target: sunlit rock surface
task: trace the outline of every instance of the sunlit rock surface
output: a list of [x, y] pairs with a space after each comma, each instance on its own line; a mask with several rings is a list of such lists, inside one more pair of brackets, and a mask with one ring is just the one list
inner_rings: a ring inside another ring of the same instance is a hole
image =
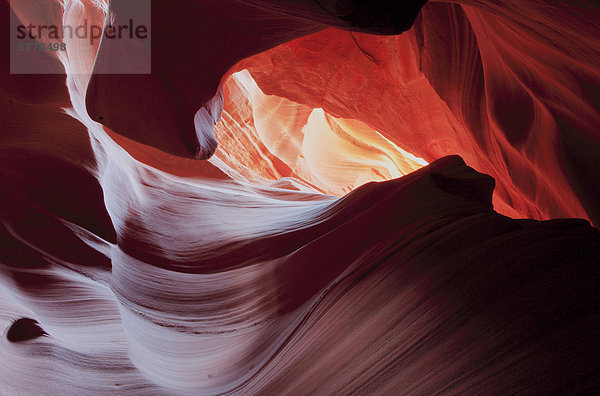
[[[61, 57], [46, 60], [65, 74], [10, 76], [7, 58], [1, 62], [0, 222], [0, 393], [5, 394], [419, 394], [596, 393], [599, 388], [598, 312], [600, 233], [585, 220], [599, 221], [597, 164], [600, 159], [598, 137], [599, 9], [592, 3], [526, 1], [434, 3], [408, 2], [375, 4], [347, 1], [178, 1], [153, 3], [153, 75], [125, 76], [93, 74], [94, 61], [113, 62], [103, 49], [73, 40]], [[109, 8], [104, 1], [11, 1], [12, 10], [23, 22], [56, 23], [87, 18], [101, 24]], [[184, 33], [195, 51], [172, 42]], [[2, 3], [3, 22], [9, 20], [9, 4]]]
[[598, 127], [600, 123], [598, 89], [600, 83], [597, 64], [599, 59], [598, 7], [574, 6], [569, 3], [547, 6], [542, 2], [528, 2], [496, 6], [482, 2], [466, 5], [431, 3], [426, 6], [410, 31], [402, 36], [381, 37], [330, 29], [284, 45], [243, 62], [263, 91], [314, 107], [322, 108], [334, 116], [359, 120], [373, 128], [402, 148], [428, 161], [450, 154], [459, 154], [472, 166], [495, 177], [498, 185], [495, 202], [497, 210], [512, 216], [542, 219], [557, 217], [583, 217], [598, 222], [599, 179], [590, 173], [599, 166]]

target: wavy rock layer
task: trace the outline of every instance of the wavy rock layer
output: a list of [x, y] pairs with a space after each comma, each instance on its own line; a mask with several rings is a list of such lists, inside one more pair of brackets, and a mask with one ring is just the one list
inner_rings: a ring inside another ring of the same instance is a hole
[[494, 177], [499, 185], [494, 201], [496, 209], [507, 215], [540, 219], [560, 217], [583, 217], [598, 223], [600, 187], [596, 177], [589, 173], [598, 168], [600, 155], [598, 140], [600, 73], [597, 66], [600, 60], [599, 8], [583, 2], [561, 2], [551, 6], [542, 1], [490, 3], [465, 1], [460, 4], [428, 3], [412, 28], [406, 35], [386, 37], [330, 29], [283, 45], [242, 62], [265, 93], [282, 97], [315, 108], [321, 108], [334, 116], [362, 121], [402, 148], [429, 162], [448, 154], [459, 154], [473, 167]]
[[[0, 226], [0, 392], [8, 394], [245, 394], [446, 393], [477, 394], [594, 392], [600, 389], [598, 327], [600, 232], [583, 219], [534, 220], [573, 215], [596, 220], [597, 179], [589, 176], [597, 159], [597, 43], [594, 38], [596, 11], [590, 6], [530, 2], [428, 4], [407, 34], [388, 38], [364, 33], [397, 33], [409, 28], [422, 4], [418, 1], [391, 14], [365, 10], [366, 2], [336, 1], [181, 1], [157, 5], [153, 60], [163, 73], [126, 77], [93, 74], [94, 61], [104, 50], [73, 40], [65, 54], [48, 60], [66, 74], [21, 76], [9, 75], [8, 58], [1, 59]], [[32, 8], [24, 1], [10, 2], [21, 21], [49, 24], [88, 18], [100, 23], [108, 10], [106, 2], [44, 1]], [[204, 51], [192, 53], [172, 44], [174, 35], [191, 31]], [[494, 209], [530, 219], [515, 220], [497, 213]], [[10, 6], [2, 2], [2, 15], [8, 20]], [[564, 19], [550, 18], [553, 12], [565, 13]], [[325, 29], [328, 25], [361, 32]]]

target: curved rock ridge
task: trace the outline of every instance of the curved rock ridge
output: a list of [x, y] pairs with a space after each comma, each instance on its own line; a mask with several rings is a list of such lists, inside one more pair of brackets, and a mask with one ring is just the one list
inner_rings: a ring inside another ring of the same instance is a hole
[[[61, 220], [79, 240], [69, 242], [70, 250], [79, 246], [77, 256], [66, 256], [59, 243], [48, 246], [25, 232], [19, 218], [4, 217], [5, 238], [14, 238], [10, 245], [23, 253], [2, 258], [5, 286], [11, 292], [3, 318], [26, 312], [40, 323], [49, 336], [17, 347], [2, 346], [4, 392], [19, 393], [28, 389], [66, 389], [71, 392], [157, 393], [347, 393], [353, 391], [386, 393], [399, 387], [416, 394], [440, 391], [502, 393], [517, 389], [541, 393], [560, 390], [585, 391], [597, 387], [597, 310], [600, 233], [581, 220], [539, 222], [508, 219], [492, 211], [493, 179], [469, 169], [459, 157], [446, 157], [400, 179], [363, 185], [343, 198], [295, 199], [270, 196], [276, 188], [233, 187], [230, 181], [195, 183], [138, 167], [138, 174], [115, 167], [104, 183], [120, 193], [105, 195], [118, 237], [116, 243], [102, 241], [86, 230]], [[127, 177], [139, 178], [135, 192], [128, 188]], [[109, 259], [110, 267], [94, 259], [94, 255]], [[37, 255], [37, 260], [22, 261], [26, 254]]]
[[[186, 27], [175, 29], [162, 18], [154, 27], [160, 36], [154, 43], [153, 74], [148, 76], [93, 75], [86, 99], [90, 115], [118, 134], [178, 156], [203, 159], [212, 156], [217, 146], [216, 132], [229, 120], [220, 121], [222, 95], [231, 72], [247, 69], [263, 93], [321, 110], [333, 117], [352, 120], [365, 124], [402, 149], [428, 162], [453, 153], [462, 156], [471, 166], [494, 177], [499, 185], [493, 202], [498, 211], [509, 216], [542, 219], [577, 216], [598, 223], [598, 186], [589, 170], [598, 167], [597, 126], [600, 120], [598, 99], [600, 48], [596, 6], [585, 2], [561, 2], [552, 7], [540, 0], [523, 3], [506, 2], [502, 7], [484, 2], [430, 3], [425, 6], [406, 34], [393, 36], [368, 35], [358, 25], [340, 21], [352, 10], [367, 6], [358, 2], [274, 2], [258, 0], [210, 7], [200, 1], [159, 11], [165, 14], [180, 12], [195, 21], [194, 34], [207, 39], [196, 44], [205, 50], [201, 52], [166, 48], [191, 31]], [[250, 134], [243, 124], [227, 128], [241, 138]], [[281, 124], [289, 117], [283, 111], [270, 118]], [[372, 33], [383, 19], [371, 15]], [[235, 113], [238, 105], [230, 103], [226, 112]], [[219, 26], [214, 26], [218, 15], [227, 15]], [[323, 29], [330, 25], [356, 31]], [[398, 27], [410, 28], [397, 16]], [[325, 190], [340, 195], [340, 188], [330, 188]], [[195, 68], [210, 64], [201, 74]], [[566, 15], [557, 24], [555, 14]], [[267, 180], [276, 180], [278, 175], [268, 174]], [[228, 54], [217, 56], [225, 45]], [[196, 77], [179, 81], [179, 75]], [[98, 59], [106, 58], [101, 49]]]
[[497, 210], [510, 216], [543, 219], [562, 217], [582, 217], [598, 224], [598, 178], [588, 173], [598, 168], [600, 155], [597, 130], [600, 124], [599, 77], [600, 47], [598, 25], [599, 7], [589, 2], [558, 2], [552, 6], [543, 1], [530, 0], [525, 2], [503, 2], [467, 1], [455, 3], [431, 2], [425, 6], [411, 29], [404, 35], [386, 37], [328, 29], [277, 47], [243, 61], [239, 67], [246, 68], [264, 93], [285, 98], [312, 108], [319, 108], [336, 117], [358, 120], [376, 130], [399, 147], [429, 162], [448, 154], [458, 154], [477, 170], [492, 175], [499, 185], [493, 202]]
[[[413, 22], [416, 12], [390, 27], [387, 15], [361, 1], [177, 1], [157, 5], [155, 23], [157, 44], [152, 75], [143, 77], [93, 74], [103, 50], [73, 39], [65, 54], [45, 59], [64, 74], [11, 76], [8, 58], [0, 59], [0, 185], [0, 394], [55, 394], [182, 395], [195, 394], [462, 394], [553, 393], [594, 394], [600, 390], [599, 299], [600, 232], [583, 218], [595, 219], [597, 180], [594, 176], [597, 105], [597, 6], [591, 3], [493, 2], [429, 3], [406, 35], [388, 37], [356, 33], [364, 21], [375, 34]], [[0, 5], [5, 23], [12, 10], [23, 22], [50, 23], [88, 19], [101, 23], [109, 9], [107, 1], [17, 1]], [[167, 45], [177, 34], [195, 32], [194, 43], [206, 52]], [[355, 22], [356, 15], [376, 15], [371, 20]], [[323, 29], [330, 24], [347, 30]], [[10, 40], [0, 40], [7, 52]]]

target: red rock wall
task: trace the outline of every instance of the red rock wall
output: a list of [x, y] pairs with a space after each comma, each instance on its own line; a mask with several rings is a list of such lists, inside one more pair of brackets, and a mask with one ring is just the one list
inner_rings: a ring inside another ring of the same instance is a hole
[[[598, 14], [597, 6], [583, 2], [476, 2], [427, 4], [407, 34], [391, 36], [369, 35], [404, 31], [411, 26], [421, 2], [358, 2], [344, 1], [155, 1], [153, 74], [133, 76], [93, 74], [96, 60], [115, 61], [104, 49], [72, 41], [65, 56], [45, 59], [62, 75], [10, 75], [7, 56], [0, 60], [0, 359], [0, 394], [416, 394], [599, 393], [600, 349], [597, 342], [600, 233], [583, 218], [598, 222]], [[10, 6], [23, 22], [50, 23], [105, 18], [107, 2], [12, 1]], [[197, 40], [198, 51], [173, 44], [184, 32]], [[10, 9], [5, 1], [0, 9], [7, 26]]]

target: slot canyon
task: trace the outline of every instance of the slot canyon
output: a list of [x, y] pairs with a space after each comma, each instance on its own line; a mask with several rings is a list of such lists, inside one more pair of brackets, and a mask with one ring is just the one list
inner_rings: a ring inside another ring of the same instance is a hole
[[264, 395], [593, 394], [600, 392], [600, 123], [600, 4], [594, 0], [407, 0], [153, 0], [143, 31], [151, 40], [151, 72], [119, 73], [142, 59], [143, 49], [134, 40], [42, 35], [26, 38], [33, 45], [55, 45], [63, 50], [29, 52], [28, 63], [44, 66], [45, 73], [16, 73], [11, 61], [14, 27], [78, 25], [134, 27], [127, 7], [150, 7], [149, 0], [13, 0], [1, 2], [4, 30], [0, 101], [0, 395], [189, 395], [256, 394]]

